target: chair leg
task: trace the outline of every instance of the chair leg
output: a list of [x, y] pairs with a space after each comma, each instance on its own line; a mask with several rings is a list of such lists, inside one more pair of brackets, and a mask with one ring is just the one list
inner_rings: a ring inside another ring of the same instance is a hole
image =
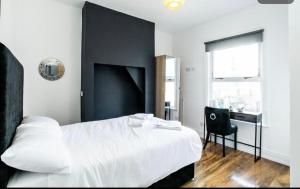
[[225, 136], [223, 136], [223, 157], [225, 157], [226, 156], [225, 151]]
[[207, 134], [205, 142], [203, 149], [204, 151], [209, 141], [210, 135], [212, 134], [208, 133]]
[[235, 132], [234, 135], [234, 149], [237, 150], [237, 132]]
[[217, 143], [217, 134], [215, 134], [215, 141], [214, 139], [216, 145]]

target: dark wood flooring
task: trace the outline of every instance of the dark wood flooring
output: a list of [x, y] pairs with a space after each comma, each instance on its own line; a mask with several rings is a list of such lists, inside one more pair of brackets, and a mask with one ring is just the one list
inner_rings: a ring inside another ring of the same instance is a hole
[[226, 148], [226, 152], [227, 154], [225, 158], [222, 157], [222, 145], [211, 143], [209, 143], [206, 149], [203, 153], [202, 159], [197, 163], [196, 170], [196, 175], [194, 180], [182, 186], [187, 188], [192, 187], [290, 187], [290, 170], [287, 166], [264, 159], [261, 160], [254, 164], [254, 156], [240, 151], [236, 151], [230, 148]]

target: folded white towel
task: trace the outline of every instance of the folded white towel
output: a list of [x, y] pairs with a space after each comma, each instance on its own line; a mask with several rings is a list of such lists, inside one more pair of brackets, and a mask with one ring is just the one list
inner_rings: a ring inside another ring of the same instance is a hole
[[133, 117], [129, 117], [128, 120], [128, 125], [132, 127], [142, 127], [144, 122], [144, 120], [132, 118]]
[[157, 122], [156, 125], [167, 126], [175, 126], [180, 127], [181, 126], [181, 122], [177, 121], [169, 121], [165, 120], [161, 120]]
[[148, 114], [138, 113], [140, 114], [136, 114], [129, 116], [132, 118], [143, 120], [148, 120], [153, 118], [155, 116], [152, 114]]
[[149, 120], [145, 120], [139, 119], [132, 117], [128, 117], [128, 126], [133, 127], [142, 127], [148, 125], [150, 121]]
[[156, 127], [160, 129], [164, 129], [173, 130], [179, 130], [180, 132], [181, 128], [182, 127], [174, 126], [165, 126], [157, 125]]
[[176, 130], [181, 130], [181, 122], [177, 121], [161, 121], [155, 124], [157, 128], [163, 129]]

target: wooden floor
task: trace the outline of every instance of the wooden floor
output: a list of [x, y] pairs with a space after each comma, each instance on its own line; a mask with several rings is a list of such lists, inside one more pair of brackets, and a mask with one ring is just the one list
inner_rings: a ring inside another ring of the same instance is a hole
[[229, 148], [226, 149], [227, 156], [224, 159], [222, 156], [222, 145], [216, 145], [213, 143], [209, 143], [203, 155], [201, 161], [197, 163], [195, 179], [182, 187], [185, 187], [247, 187], [290, 187], [290, 178], [289, 167], [264, 159], [261, 160], [255, 163], [252, 155], [239, 151], [234, 151], [233, 149]]

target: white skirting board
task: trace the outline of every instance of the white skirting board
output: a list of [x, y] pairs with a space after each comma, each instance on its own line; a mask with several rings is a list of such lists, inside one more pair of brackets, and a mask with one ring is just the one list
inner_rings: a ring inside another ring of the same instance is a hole
[[[290, 160], [289, 156], [281, 153], [275, 152], [271, 150], [262, 148], [262, 158], [264, 158], [284, 165], [290, 166]], [[238, 144], [238, 150], [254, 155], [254, 148], [240, 144]], [[203, 127], [202, 127], [199, 129], [192, 128], [194, 129], [198, 132], [201, 137], [203, 137]], [[226, 146], [233, 148], [234, 145], [232, 141], [228, 141], [227, 139], [226, 144]], [[217, 142], [222, 145], [222, 141], [219, 137]], [[214, 139], [214, 137], [212, 137], [212, 142]]]

